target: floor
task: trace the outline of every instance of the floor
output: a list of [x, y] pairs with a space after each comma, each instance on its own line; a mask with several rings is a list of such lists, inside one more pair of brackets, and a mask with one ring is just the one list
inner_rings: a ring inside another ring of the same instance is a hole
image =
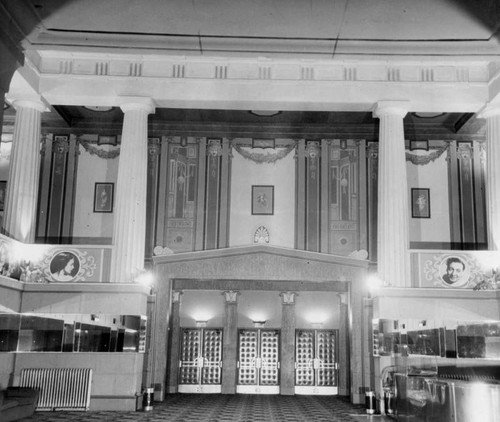
[[56, 412], [36, 412], [34, 416], [21, 420], [25, 422], [61, 422], [65, 421], [80, 422], [86, 421], [103, 422], [125, 422], [134, 421], [155, 422], [166, 421], [189, 422], [280, 422], [382, 422], [395, 420], [379, 415], [367, 416], [364, 405], [353, 405], [345, 398], [337, 396], [294, 396], [248, 395], [215, 395], [193, 394], [171, 394], [164, 402], [154, 403], [153, 410], [148, 411], [126, 412], [113, 411], [87, 412], [62, 411]]

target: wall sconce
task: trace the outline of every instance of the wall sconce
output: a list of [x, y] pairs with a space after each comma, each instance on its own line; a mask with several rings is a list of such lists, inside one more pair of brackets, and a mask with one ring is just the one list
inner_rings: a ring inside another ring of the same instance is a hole
[[196, 321], [196, 327], [199, 328], [205, 328], [207, 325], [207, 321]]
[[321, 322], [315, 322], [317, 323], [312, 323], [312, 328], [317, 329], [322, 329], [323, 327], [323, 323]]
[[98, 316], [95, 314], [91, 314], [91, 320], [94, 321], [98, 322], [100, 320]]
[[266, 320], [262, 320], [264, 321], [253, 321], [253, 324], [255, 328], [261, 328], [265, 326], [266, 322]]

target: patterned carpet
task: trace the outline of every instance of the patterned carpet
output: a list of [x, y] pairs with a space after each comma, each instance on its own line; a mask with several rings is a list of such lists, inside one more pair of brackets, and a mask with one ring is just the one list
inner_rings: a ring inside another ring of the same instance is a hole
[[268, 395], [214, 395], [192, 394], [171, 394], [163, 403], [154, 403], [153, 410], [146, 412], [142, 411], [132, 412], [71, 412], [67, 411], [53, 412], [38, 412], [32, 417], [23, 419], [24, 422], [61, 422], [66, 421], [81, 422], [85, 421], [108, 422], [116, 421], [125, 422], [131, 421], [152, 422], [168, 421], [185, 422], [285, 422], [353, 422], [364, 420], [373, 420], [366, 418], [364, 405], [352, 405], [347, 398], [335, 396], [290, 396]]

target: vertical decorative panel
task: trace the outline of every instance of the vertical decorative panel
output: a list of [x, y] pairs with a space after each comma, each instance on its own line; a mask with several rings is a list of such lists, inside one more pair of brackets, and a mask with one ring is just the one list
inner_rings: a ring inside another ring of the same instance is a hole
[[[73, 215], [76, 187], [76, 177], [78, 166], [79, 149], [79, 144], [75, 135], [70, 135], [69, 143], [68, 168], [73, 170], [67, 172], [67, 182], [65, 188], [65, 195], [63, 215], [64, 216], [62, 224], [62, 243], [69, 243], [72, 236], [73, 228]], [[71, 216], [71, 218], [67, 217]]]
[[486, 177], [486, 145], [482, 142], [473, 142], [474, 180], [475, 199], [474, 203], [476, 208], [476, 242], [481, 245], [487, 246], [486, 201], [485, 183]]
[[359, 176], [358, 147], [356, 141], [350, 140], [335, 140], [330, 148], [329, 165], [329, 190], [329, 235], [330, 253], [341, 255], [347, 255], [354, 251], [359, 249], [360, 240], [359, 223], [360, 214], [359, 211]]
[[188, 140], [181, 142], [173, 139], [169, 142], [167, 163], [168, 169], [167, 173], [166, 216], [166, 233], [164, 242], [168, 248], [175, 252], [185, 252], [194, 250], [195, 234], [196, 209], [198, 174], [198, 144], [189, 142]]
[[458, 142], [452, 141], [450, 144], [448, 164], [450, 195], [450, 225], [452, 248], [465, 249], [477, 249], [486, 246], [487, 241], [486, 236], [485, 186], [485, 163], [484, 156], [481, 152], [481, 146], [476, 142]]
[[448, 176], [449, 192], [450, 214], [450, 235], [452, 244], [460, 244], [462, 240], [461, 231], [460, 203], [459, 186], [459, 178], [457, 141], [451, 141], [448, 153]]
[[75, 136], [63, 135], [46, 135], [42, 151], [42, 160], [40, 172], [40, 195], [38, 205], [37, 240], [46, 243], [71, 243], [73, 214], [74, 208], [74, 194], [78, 157], [78, 144]]
[[155, 232], [155, 223], [157, 220], [157, 202], [158, 198], [157, 194], [158, 190], [159, 173], [161, 153], [161, 145], [160, 138], [148, 138], [148, 153], [147, 176], [147, 195], [146, 218], [146, 232], [145, 255], [147, 257], [152, 257], [154, 246], [156, 245]]
[[475, 235], [474, 200], [473, 168], [472, 163], [472, 146], [470, 143], [460, 142], [458, 146], [459, 184], [460, 188], [461, 210], [462, 219], [461, 223], [462, 239], [462, 243], [474, 243], [475, 239]]
[[368, 144], [367, 163], [367, 188], [368, 194], [367, 203], [369, 204], [368, 213], [368, 249], [369, 259], [373, 261], [377, 260], [377, 242], [378, 220], [378, 209], [377, 205], [378, 201], [378, 144], [373, 142]]
[[307, 141], [305, 149], [306, 163], [306, 199], [305, 203], [306, 209], [306, 250], [317, 252], [319, 251], [320, 235], [320, 225], [321, 207], [320, 199], [321, 177], [321, 163], [320, 159], [321, 155], [320, 144], [318, 141]]
[[306, 248], [305, 241], [305, 234], [306, 230], [305, 226], [306, 222], [306, 209], [305, 205], [306, 201], [306, 190], [304, 181], [306, 180], [305, 149], [305, 140], [299, 140], [297, 145], [296, 162], [296, 211], [295, 234], [295, 247], [300, 250], [304, 250]]
[[198, 185], [197, 194], [196, 215], [195, 238], [195, 251], [204, 250], [204, 237], [205, 215], [205, 187], [206, 165], [207, 164], [206, 155], [207, 145], [205, 137], [198, 139], [199, 150], [198, 170]]
[[206, 177], [205, 230], [205, 249], [214, 249], [218, 247], [218, 233], [220, 198], [220, 191], [222, 155], [222, 139], [209, 139], [207, 146], [207, 168]]

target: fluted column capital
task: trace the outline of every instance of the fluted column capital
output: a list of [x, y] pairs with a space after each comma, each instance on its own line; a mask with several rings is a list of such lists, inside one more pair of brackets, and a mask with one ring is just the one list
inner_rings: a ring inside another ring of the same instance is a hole
[[22, 108], [25, 109], [32, 109], [36, 110], [40, 112], [45, 112], [49, 110], [45, 103], [41, 99], [35, 98], [17, 98], [15, 99], [10, 99], [10, 101], [15, 110], [17, 111]]
[[121, 110], [125, 113], [132, 111], [143, 111], [148, 114], [151, 114], [155, 112], [155, 105], [154, 101], [150, 98], [146, 97], [121, 97], [119, 102]]
[[398, 116], [404, 118], [408, 112], [409, 108], [409, 101], [379, 101], [375, 106], [373, 112], [373, 116], [376, 118], [380, 118], [384, 116], [391, 115]]

